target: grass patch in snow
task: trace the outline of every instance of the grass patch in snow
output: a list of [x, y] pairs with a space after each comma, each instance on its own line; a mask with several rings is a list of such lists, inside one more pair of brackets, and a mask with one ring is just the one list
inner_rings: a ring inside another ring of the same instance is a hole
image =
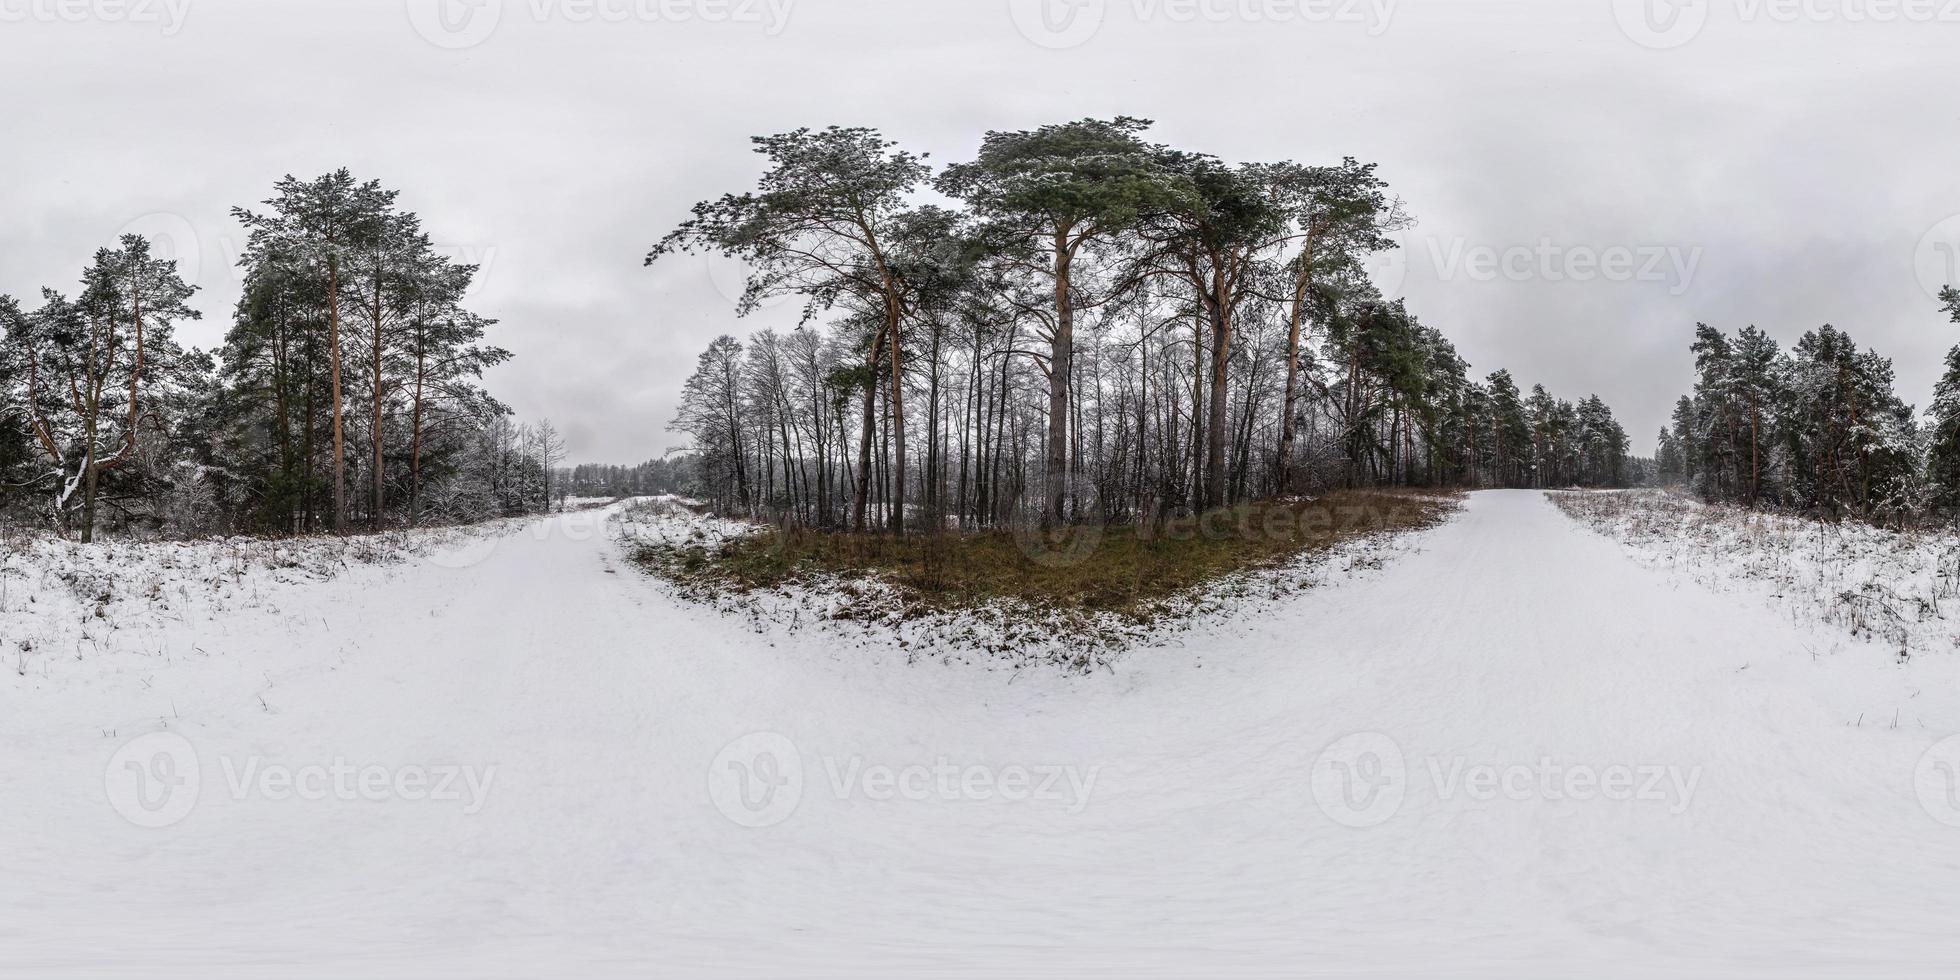
[[1199, 516], [1183, 515], [1151, 529], [1127, 525], [1060, 528], [1050, 532], [1027, 528], [898, 537], [770, 528], [739, 534], [694, 534], [682, 540], [639, 538], [630, 552], [638, 563], [685, 588], [746, 593], [825, 583], [841, 586], [874, 585], [889, 593], [906, 616], [940, 614], [1007, 604], [1031, 609], [1147, 621], [1179, 612], [1182, 598], [1237, 575], [1267, 570], [1366, 536], [1431, 527], [1456, 507], [1454, 495], [1411, 491], [1342, 491], [1314, 499], [1251, 503]]

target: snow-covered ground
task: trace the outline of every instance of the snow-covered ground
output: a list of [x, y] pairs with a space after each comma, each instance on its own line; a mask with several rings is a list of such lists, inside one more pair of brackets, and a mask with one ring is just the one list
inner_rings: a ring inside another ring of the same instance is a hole
[[[0, 672], [0, 973], [20, 975], [923, 975], [936, 973], [1624, 975], [1949, 976], [1960, 957], [1960, 741], [1960, 657], [1926, 654], [1901, 665], [1885, 646], [1853, 640], [1820, 657], [1817, 627], [1636, 561], [1532, 492], [1486, 492], [1379, 571], [1246, 609], [1236, 621], [1131, 654], [1094, 674], [949, 666], [831, 645], [820, 632], [759, 632], [634, 570], [599, 512], [568, 514], [387, 563], [356, 563], [325, 580], [257, 578], [252, 601], [150, 612], [123, 600], [109, 638], [72, 649], [82, 627], [42, 641], [68, 659]], [[48, 628], [13, 592], [0, 612], [6, 658], [22, 623]], [[34, 601], [71, 603], [35, 572], [38, 552], [22, 563]]]
[[[1880, 642], [1901, 657], [1948, 654], [1960, 649], [1960, 535], [1949, 531], [1893, 531], [1850, 520], [1833, 523], [1704, 503], [1671, 491], [1643, 490], [1612, 493], [1558, 493], [1552, 498], [1568, 515], [1622, 543], [1636, 560], [1710, 588], [1766, 602], [1796, 622], [1836, 625], [1847, 635]], [[1836, 653], [1843, 646], [1836, 633], [1821, 631], [1815, 653]]]
[[600, 496], [568, 496], [563, 500], [561, 509], [583, 509], [604, 506], [616, 501], [620, 498]]

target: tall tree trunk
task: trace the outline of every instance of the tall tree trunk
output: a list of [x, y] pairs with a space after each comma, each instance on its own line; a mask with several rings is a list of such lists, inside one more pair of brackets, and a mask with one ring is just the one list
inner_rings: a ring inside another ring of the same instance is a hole
[[420, 462], [422, 439], [422, 419], [424, 386], [426, 379], [426, 349], [418, 338], [416, 354], [416, 377], [412, 395], [411, 420], [409, 516], [411, 526], [420, 524]]
[[329, 254], [329, 273], [328, 297], [329, 317], [328, 353], [330, 362], [330, 413], [331, 417], [334, 523], [335, 534], [345, 534], [347, 527], [345, 502], [345, 457], [339, 337], [338, 269], [337, 256]]
[[1205, 362], [1205, 314], [1201, 298], [1194, 313], [1193, 327], [1192, 399], [1191, 408], [1192, 427], [1190, 461], [1191, 505], [1195, 508], [1202, 507], [1205, 498], [1204, 477], [1204, 444], [1206, 436], [1206, 425], [1203, 419]]
[[1761, 423], [1761, 413], [1759, 407], [1752, 404], [1751, 439], [1751, 480], [1750, 507], [1755, 507], [1759, 501], [1761, 482], [1760, 478], [1759, 435]]
[[1311, 243], [1300, 258], [1301, 271], [1297, 277], [1289, 315], [1287, 362], [1282, 405], [1281, 436], [1276, 464], [1276, 481], [1279, 492], [1283, 494], [1292, 492], [1292, 465], [1295, 447], [1299, 366], [1305, 303], [1311, 280], [1308, 271], [1312, 258]]
[[941, 327], [935, 318], [933, 325], [929, 359], [927, 425], [926, 430], [928, 439], [926, 463], [924, 470], [925, 492], [925, 511], [931, 523], [929, 530], [936, 535], [943, 529], [944, 521], [942, 516], [941, 483], [939, 478], [940, 450]]
[[83, 513], [80, 538], [82, 544], [92, 543], [96, 516], [96, 502], [99, 472], [97, 457], [98, 430], [94, 414], [92, 411], [86, 427], [84, 466]]
[[1049, 411], [1044, 474], [1045, 498], [1042, 517], [1045, 524], [1058, 524], [1064, 521], [1068, 494], [1067, 480], [1068, 456], [1068, 420], [1074, 321], [1070, 280], [1072, 256], [1069, 245], [1068, 229], [1058, 229], [1053, 239], [1056, 318], [1051, 342], [1048, 373], [1049, 387]]
[[1230, 348], [1230, 312], [1223, 279], [1216, 283], [1211, 305], [1212, 353], [1209, 432], [1206, 461], [1206, 509], [1215, 509], [1225, 504], [1226, 431], [1228, 414], [1228, 392], [1227, 388]]
[[293, 451], [288, 387], [289, 361], [286, 312], [282, 303], [274, 324], [275, 343], [273, 349], [273, 387], [279, 439], [281, 466], [281, 492], [279, 496], [279, 506], [283, 512], [279, 525], [287, 533], [293, 533], [298, 529], [294, 505], [294, 486], [298, 479]]
[[99, 425], [102, 392], [106, 379], [106, 367], [113, 348], [95, 320], [90, 318], [90, 347], [87, 373], [88, 393], [85, 403], [83, 478], [83, 519], [81, 531], [81, 543], [92, 543], [96, 511], [96, 501], [99, 473]]
[[314, 350], [317, 346], [317, 335], [313, 335], [308, 342], [304, 385], [302, 452], [304, 459], [305, 476], [302, 483], [303, 493], [302, 506], [304, 531], [311, 532], [317, 525], [317, 509], [315, 495], [317, 488], [317, 399], [317, 387], [313, 371], [318, 370]]
[[872, 447], [875, 436], [876, 394], [879, 387], [879, 368], [886, 336], [882, 329], [874, 339], [868, 360], [868, 370], [865, 387], [859, 454], [851, 521], [853, 532], [862, 533], [866, 530], [866, 515], [871, 483]]
[[382, 529], [384, 502], [383, 455], [383, 433], [382, 424], [384, 392], [383, 365], [383, 265], [377, 261], [373, 314], [371, 364], [372, 380], [371, 444], [372, 454], [372, 503], [371, 528], [378, 532]]
[[904, 532], [907, 484], [906, 463], [906, 435], [902, 373], [903, 369], [900, 331], [901, 317], [897, 299], [888, 289], [886, 293], [887, 327], [890, 334], [890, 378], [891, 428], [893, 444], [893, 483], [891, 531], [901, 536]]

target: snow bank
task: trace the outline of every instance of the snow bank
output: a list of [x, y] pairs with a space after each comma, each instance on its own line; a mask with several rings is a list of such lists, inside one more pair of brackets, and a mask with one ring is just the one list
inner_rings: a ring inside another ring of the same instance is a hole
[[41, 535], [13, 534], [0, 546], [0, 673], [25, 697], [55, 692], [74, 699], [92, 690], [105, 697], [130, 685], [151, 688], [159, 672], [183, 693], [162, 699], [172, 713], [189, 701], [263, 702], [263, 695], [286, 671], [332, 668], [298, 652], [295, 635], [341, 632], [349, 644], [366, 624], [349, 621], [347, 600], [400, 579], [425, 565], [454, 570], [481, 562], [507, 536], [536, 518], [511, 518], [472, 526], [406, 530], [342, 537], [324, 535], [278, 539], [239, 537], [187, 542], [110, 540], [87, 544]]
[[1664, 490], [1604, 493], [1551, 493], [1552, 500], [1569, 516], [1624, 545], [1631, 555], [1645, 564], [1684, 575], [1713, 591], [1755, 594], [1796, 623], [1829, 623], [1857, 638], [1884, 644], [1901, 657], [1960, 651], [1960, 534], [1888, 531], [1855, 521], [1832, 523], [1703, 503]]

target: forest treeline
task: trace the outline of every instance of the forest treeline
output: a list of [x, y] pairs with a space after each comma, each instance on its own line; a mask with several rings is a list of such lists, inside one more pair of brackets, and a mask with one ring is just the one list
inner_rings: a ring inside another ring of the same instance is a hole
[[[1754, 325], [1730, 335], [1701, 323], [1692, 344], [1697, 378], [1692, 392], [1677, 401], [1670, 427], [1660, 433], [1656, 466], [1661, 481], [1687, 485], [1708, 500], [1902, 523], [1960, 517], [1960, 345], [1949, 352], [1923, 427], [1914, 409], [1895, 393], [1893, 363], [1873, 350], [1860, 350], [1849, 335], [1829, 324], [1805, 334], [1787, 351]], [[1960, 291], [1948, 286], [1940, 298], [1953, 322], [1960, 325]]]
[[417, 215], [398, 206], [395, 193], [342, 169], [313, 180], [285, 177], [261, 205], [232, 211], [250, 235], [239, 262], [243, 288], [222, 348], [212, 354], [178, 345], [174, 328], [200, 314], [188, 305], [195, 289], [140, 236], [128, 235], [95, 253], [72, 294], [45, 288], [36, 303], [0, 296], [0, 519], [49, 524], [89, 541], [98, 530], [172, 534], [341, 532], [434, 521], [461, 521], [542, 509], [553, 492], [552, 469], [565, 455], [563, 441], [548, 421], [524, 426], [481, 386], [482, 372], [511, 356], [485, 339], [493, 323], [463, 305], [478, 269], [438, 254]]
[[703, 202], [646, 257], [705, 251], [743, 259], [751, 270], [740, 313], [785, 296], [803, 304], [798, 329], [715, 339], [688, 380], [673, 428], [692, 437], [692, 490], [724, 509], [812, 527], [902, 530], [917, 523], [982, 527], [1017, 521], [1142, 521], [1254, 499], [1361, 486], [1480, 487], [1617, 486], [1635, 478], [1626, 435], [1600, 398], [1562, 401], [1536, 385], [1527, 394], [1504, 369], [1477, 379], [1446, 337], [1371, 283], [1363, 264], [1411, 220], [1373, 164], [1232, 163], [1148, 140], [1148, 121], [1117, 117], [986, 134], [975, 159], [940, 169], [867, 128], [804, 129], [753, 141], [769, 163], [756, 188]]
[[603, 464], [582, 464], [560, 468], [553, 475], [554, 493], [583, 498], [618, 498], [675, 494], [681, 491], [688, 482], [689, 458], [683, 455], [676, 458], [662, 458], [631, 466]]

